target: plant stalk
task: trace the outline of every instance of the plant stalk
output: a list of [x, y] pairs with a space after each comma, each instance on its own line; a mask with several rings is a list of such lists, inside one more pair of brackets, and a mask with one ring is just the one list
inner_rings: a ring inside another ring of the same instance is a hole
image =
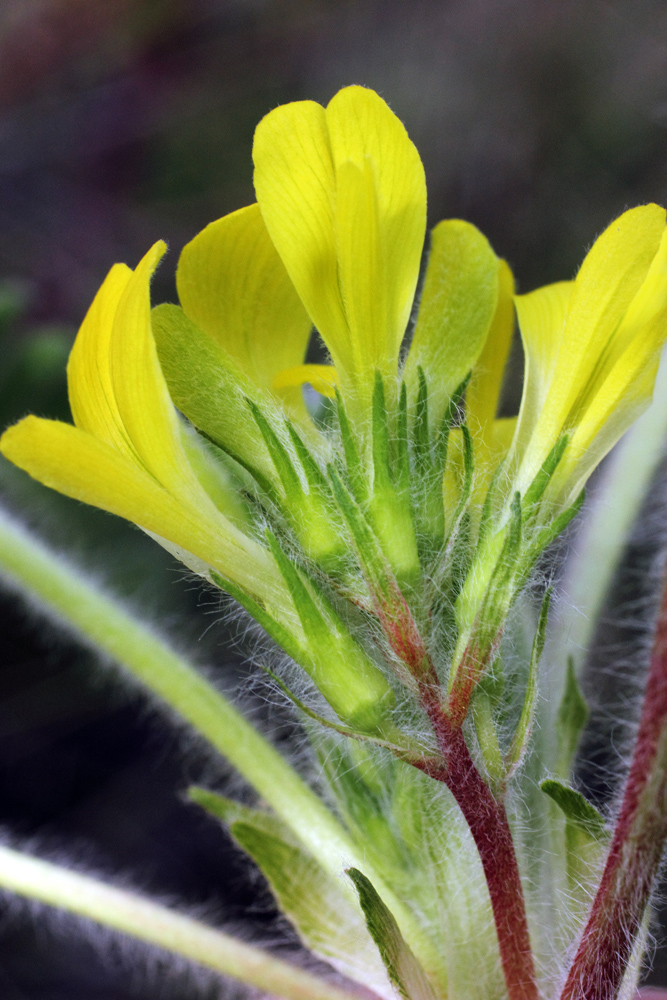
[[149, 626], [61, 556], [51, 550], [0, 508], [0, 581], [38, 604], [41, 610], [79, 636], [84, 642], [121, 664], [145, 688], [154, 693], [221, 753], [288, 825], [323, 868], [340, 881], [341, 889], [356, 904], [356, 895], [350, 882], [341, 879], [342, 861], [364, 871], [393, 912], [413, 950], [429, 967], [435, 963], [431, 945], [406, 904], [389, 888], [356, 846], [333, 814], [275, 748], [244, 717], [186, 658], [180, 655]]
[[447, 785], [463, 814], [479, 853], [491, 900], [504, 976], [510, 1000], [538, 1000], [538, 991], [521, 880], [512, 837], [504, 804], [496, 799], [478, 771], [467, 747], [462, 728], [451, 721], [443, 710], [436, 691], [422, 689], [422, 700], [432, 724], [447, 767], [432, 775]]
[[561, 995], [561, 1000], [613, 1000], [618, 995], [658, 872], [667, 837], [667, 579], [663, 589], [642, 712], [633, 756], [611, 845], [600, 884]]
[[133, 893], [110, 886], [89, 877], [0, 845], [0, 886], [10, 891], [71, 912], [169, 951], [248, 984], [268, 994], [281, 996], [287, 1000], [358, 1000], [358, 995], [336, 986], [255, 946], [246, 943]]

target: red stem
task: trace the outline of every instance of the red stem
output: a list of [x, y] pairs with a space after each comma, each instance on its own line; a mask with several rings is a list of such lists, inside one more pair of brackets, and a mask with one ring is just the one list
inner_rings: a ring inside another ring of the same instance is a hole
[[562, 993], [561, 1000], [613, 1000], [617, 995], [635, 943], [657, 874], [667, 837], [667, 583], [662, 596], [639, 730], [621, 807], [601, 882]]
[[446, 769], [433, 776], [444, 782], [453, 794], [467, 822], [479, 853], [491, 899], [504, 975], [510, 1000], [537, 1000], [538, 995], [521, 881], [512, 838], [504, 805], [496, 800], [476, 768], [466, 744], [461, 727], [452, 723], [443, 711], [435, 692], [423, 689], [422, 698], [446, 762]]

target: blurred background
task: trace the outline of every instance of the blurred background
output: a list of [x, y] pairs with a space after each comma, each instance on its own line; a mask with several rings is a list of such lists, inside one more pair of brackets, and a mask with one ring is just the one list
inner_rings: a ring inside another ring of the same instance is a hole
[[[174, 299], [173, 271], [181, 246], [209, 221], [252, 201], [251, 142], [256, 121], [278, 104], [308, 97], [325, 103], [340, 86], [354, 82], [375, 87], [405, 123], [426, 164], [430, 223], [456, 215], [476, 223], [514, 268], [520, 290], [572, 276], [593, 238], [624, 208], [645, 201], [667, 202], [667, 9], [661, 0], [384, 0], [0, 0], [0, 417], [4, 426], [28, 412], [68, 419], [63, 366], [77, 326], [112, 262], [134, 264], [158, 237], [168, 240], [171, 251], [154, 284], [155, 301]], [[277, 921], [265, 891], [216, 826], [183, 802], [183, 789], [194, 780], [221, 787], [226, 776], [201, 747], [164, 724], [158, 710], [123, 690], [84, 653], [7, 595], [0, 603], [0, 825], [15, 838], [55, 857], [72, 857], [90, 870], [123, 878], [225, 924], [242, 927], [251, 919], [255, 939], [295, 944]], [[241, 690], [249, 712], [279, 734], [289, 735], [289, 722], [256, 689], [218, 604], [196, 588], [167, 556], [135, 528], [46, 492], [3, 462], [0, 483], [4, 504], [133, 602], [211, 668], [220, 685]], [[0, 996], [5, 1000], [115, 1000], [214, 997], [217, 988], [205, 980], [193, 984], [182, 971], [119, 951], [59, 920], [36, 928], [29, 912], [0, 900]], [[652, 981], [667, 983], [664, 948], [658, 947]]]

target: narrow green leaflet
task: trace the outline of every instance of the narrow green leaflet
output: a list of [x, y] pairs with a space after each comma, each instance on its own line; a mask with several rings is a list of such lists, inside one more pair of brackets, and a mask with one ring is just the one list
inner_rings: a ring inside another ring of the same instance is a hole
[[556, 722], [556, 729], [558, 744], [558, 754], [556, 771], [561, 778], [565, 780], [569, 778], [573, 760], [578, 746], [582, 731], [589, 717], [589, 710], [577, 679], [573, 658], [571, 656], [568, 660], [564, 691], [558, 711]]
[[188, 793], [191, 799], [228, 825], [232, 835], [241, 848], [252, 857], [267, 879], [281, 910], [294, 926], [306, 947], [330, 963], [340, 972], [363, 984], [383, 997], [391, 998], [393, 993], [382, 964], [364, 923], [361, 913], [352, 906], [342, 890], [342, 884], [324, 870], [311, 855], [302, 849], [284, 823], [267, 812], [253, 809], [201, 788], [191, 788]]
[[580, 792], [554, 779], [546, 779], [540, 783], [541, 790], [551, 798], [559, 807], [565, 816], [568, 823], [574, 825], [591, 840], [600, 843], [606, 843], [608, 839], [608, 832], [607, 825], [603, 816]]
[[368, 878], [357, 869], [349, 868], [347, 873], [357, 889], [361, 906], [365, 916], [368, 929], [377, 946], [390, 978], [404, 1000], [435, 1000], [435, 995], [424, 970], [406, 943], [391, 912], [384, 903]]
[[552, 592], [552, 588], [548, 588], [544, 595], [536, 632], [532, 647], [526, 691], [523, 707], [519, 721], [506, 762], [509, 769], [515, 769], [520, 762], [528, 745], [532, 728], [538, 692], [537, 677], [539, 664], [544, 647], [546, 635], [546, 629]]
[[540, 783], [540, 789], [555, 802], [565, 818], [564, 841], [563, 843], [569, 887], [574, 899], [578, 898], [585, 909], [590, 903], [590, 893], [599, 878], [599, 868], [605, 848], [609, 840], [609, 832], [603, 816], [599, 812], [581, 793], [558, 781], [552, 779], [548, 779]]

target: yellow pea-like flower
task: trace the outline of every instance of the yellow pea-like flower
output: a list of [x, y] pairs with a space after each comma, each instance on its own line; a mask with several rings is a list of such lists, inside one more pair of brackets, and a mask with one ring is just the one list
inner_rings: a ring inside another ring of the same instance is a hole
[[511, 455], [513, 488], [524, 493], [558, 439], [567, 434], [568, 444], [549, 485], [549, 497], [559, 505], [571, 503], [602, 458], [650, 402], [662, 346], [667, 335], [667, 235], [664, 209], [654, 204], [628, 210], [602, 233], [587, 255], [575, 280], [554, 284], [515, 298], [526, 357], [526, 371], [522, 404]]
[[426, 188], [422, 163], [401, 122], [375, 92], [361, 87], [349, 87], [340, 91], [325, 108], [309, 100], [279, 107], [264, 118], [256, 130], [253, 152], [257, 198], [267, 230], [307, 311], [328, 348], [341, 379], [354, 387], [372, 385], [375, 370], [390, 374], [396, 372], [399, 351], [411, 310], [418, 277], [426, 223]]
[[192, 449], [201, 448], [186, 433], [171, 401], [160, 369], [150, 326], [149, 280], [166, 247], [158, 242], [145, 256], [134, 271], [122, 264], [113, 267], [99, 290], [78, 333], [68, 366], [68, 386], [74, 425], [30, 416], [5, 431], [0, 443], [2, 454], [35, 478], [65, 494], [128, 519], [180, 550], [184, 561], [203, 567], [213, 567], [256, 596], [271, 603], [281, 602], [282, 584], [269, 552], [235, 525], [236, 496], [219, 481], [213, 500], [200, 481], [208, 462], [203, 451], [199, 462]]

